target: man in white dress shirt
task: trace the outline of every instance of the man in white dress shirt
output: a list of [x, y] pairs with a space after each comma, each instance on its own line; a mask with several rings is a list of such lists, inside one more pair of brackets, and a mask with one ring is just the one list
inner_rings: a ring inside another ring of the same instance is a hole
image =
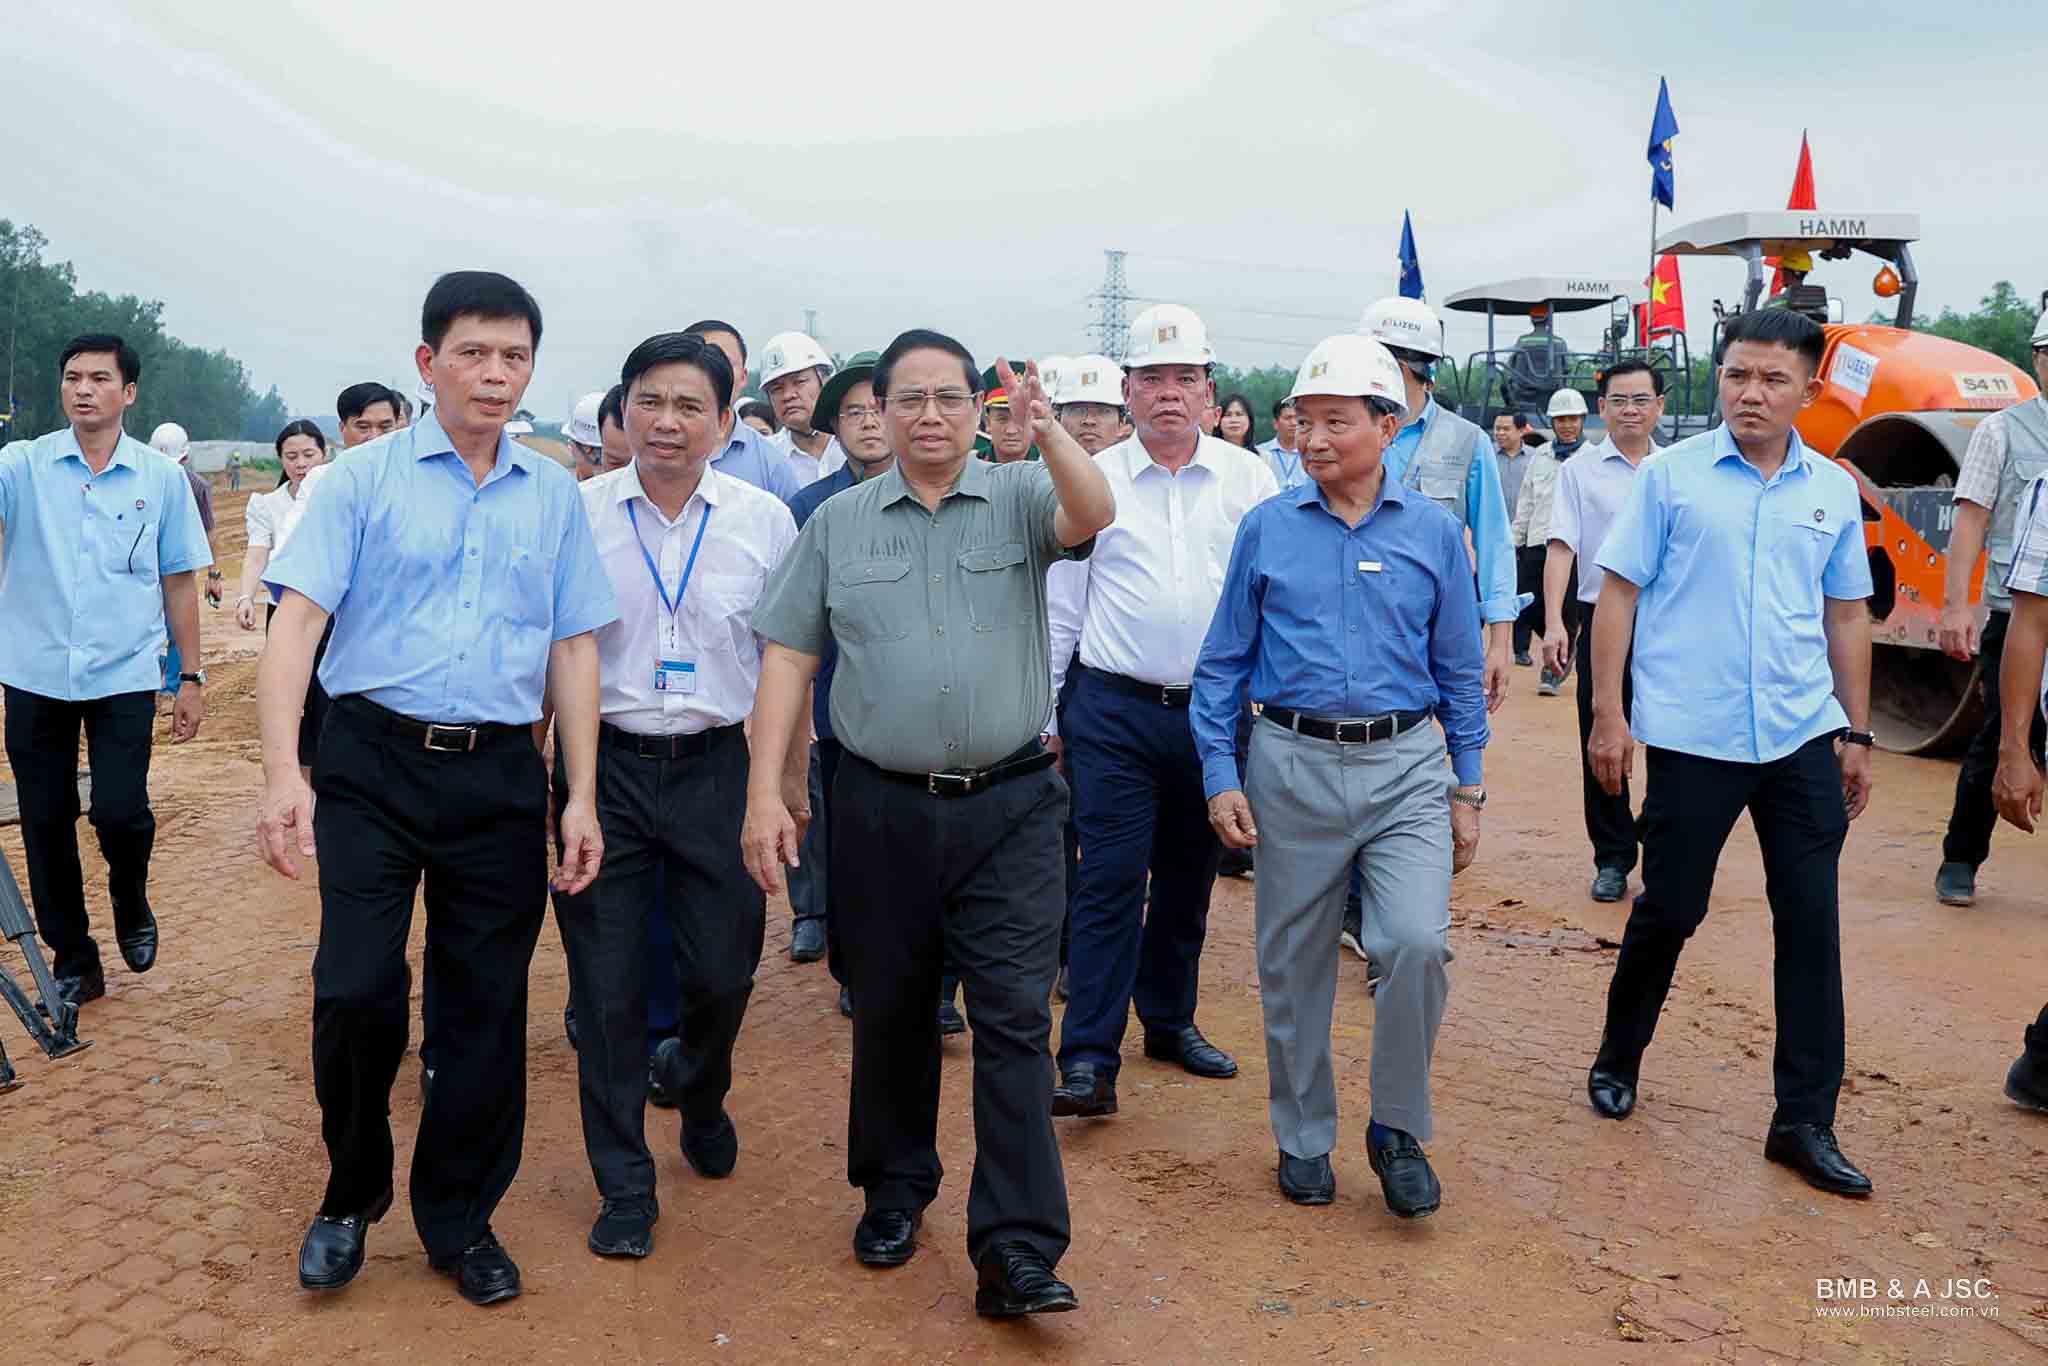
[[604, 868], [589, 890], [556, 903], [578, 1012], [581, 1109], [586, 1147], [603, 1203], [588, 1244], [600, 1256], [646, 1257], [656, 1216], [655, 1166], [645, 1139], [647, 1005], [643, 966], [650, 904], [669, 920], [682, 990], [681, 1037], [663, 1041], [654, 1068], [681, 1111], [683, 1156], [701, 1177], [724, 1178], [736, 1162], [738, 1138], [723, 1103], [731, 1084], [732, 1054], [763, 947], [765, 902], [742, 863], [740, 841], [749, 761], [742, 725], [751, 709], [761, 656], [751, 616], [770, 572], [796, 537], [794, 520], [780, 500], [710, 466], [722, 446], [734, 375], [721, 349], [701, 337], [669, 332], [643, 341], [623, 365], [624, 419], [635, 462], [580, 485], [598, 550], [620, 607], [620, 618], [598, 634], [602, 692], [597, 797], [607, 849]]
[[1094, 556], [1055, 568], [1048, 589], [1054, 693], [1059, 692], [1078, 637], [1080, 671], [1060, 722], [1082, 856], [1072, 905], [1068, 1005], [1062, 1028], [1054, 1115], [1098, 1116], [1116, 1113], [1121, 1039], [1134, 1000], [1144, 1028], [1146, 1054], [1207, 1078], [1234, 1076], [1236, 1062], [1202, 1037], [1194, 1022], [1200, 956], [1221, 847], [1208, 821], [1203, 781], [1189, 720], [1193, 666], [1214, 612], [1239, 521], [1279, 488], [1260, 454], [1202, 434], [1197, 420], [1214, 399], [1207, 331], [1192, 310], [1159, 304], [1132, 323], [1125, 395], [1136, 433], [1094, 457], [1116, 496], [1117, 520], [1097, 536]]
[[799, 488], [833, 472], [845, 459], [842, 451], [836, 464], [829, 463], [830, 433], [814, 429], [811, 418], [825, 382], [834, 371], [829, 357], [814, 339], [802, 332], [784, 332], [771, 337], [761, 353], [760, 385], [783, 427], [766, 441], [785, 452]]

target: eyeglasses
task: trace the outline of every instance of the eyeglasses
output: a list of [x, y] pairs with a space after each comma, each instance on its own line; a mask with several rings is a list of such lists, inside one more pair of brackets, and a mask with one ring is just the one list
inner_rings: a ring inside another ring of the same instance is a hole
[[1607, 407], [1625, 411], [1636, 409], [1648, 410], [1659, 400], [1656, 395], [1630, 395], [1628, 396], [1612, 396], [1603, 400]]
[[870, 420], [880, 421], [882, 416], [881, 409], [877, 407], [861, 405], [844, 406], [839, 410], [838, 419], [851, 424], [858, 425]]
[[966, 413], [974, 396], [966, 390], [943, 389], [935, 391], [911, 391], [892, 394], [881, 400], [886, 407], [900, 408], [903, 416], [914, 418], [921, 416], [928, 403], [936, 402], [939, 413], [947, 417], [956, 417]]

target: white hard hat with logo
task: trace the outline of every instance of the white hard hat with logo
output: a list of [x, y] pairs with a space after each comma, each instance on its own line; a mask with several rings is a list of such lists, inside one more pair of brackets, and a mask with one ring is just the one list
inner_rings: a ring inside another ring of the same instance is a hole
[[602, 440], [599, 419], [605, 391], [592, 391], [578, 400], [569, 419], [562, 427], [563, 437], [587, 448], [601, 448]]
[[1070, 362], [1054, 402], [1060, 406], [1082, 403], [1101, 404], [1120, 408], [1124, 402], [1122, 387], [1125, 372], [1115, 361], [1104, 355], [1092, 354], [1076, 358]]
[[175, 460], [183, 460], [189, 451], [190, 441], [189, 435], [179, 423], [166, 422], [159, 425], [153, 432], [149, 443], [154, 450]]
[[1303, 362], [1289, 396], [1291, 401], [1313, 396], [1372, 398], [1393, 406], [1404, 418], [1407, 412], [1406, 387], [1398, 364], [1385, 346], [1373, 338], [1355, 333], [1333, 335], [1317, 345]]
[[1555, 391], [1549, 400], [1546, 412], [1548, 417], [1576, 416], [1583, 417], [1588, 414], [1588, 408], [1583, 395], [1577, 389], [1568, 387]]
[[1191, 309], [1176, 304], [1158, 304], [1142, 312], [1130, 325], [1124, 363], [1129, 370], [1164, 365], [1210, 365], [1216, 360], [1208, 341], [1206, 327]]
[[1369, 306], [1362, 315], [1357, 331], [1391, 347], [1418, 353], [1433, 360], [1440, 359], [1445, 353], [1443, 324], [1434, 310], [1421, 300], [1404, 297], [1383, 298]]
[[821, 367], [828, 371], [833, 367], [831, 361], [818, 342], [805, 333], [792, 331], [778, 334], [770, 338], [761, 352], [759, 383], [763, 386], [778, 378], [804, 370]]
[[2031, 338], [2031, 345], [2037, 349], [2048, 345], [2048, 310], [2044, 310], [2036, 325]]
[[1059, 386], [1073, 366], [1074, 358], [1069, 356], [1054, 354], [1042, 358], [1037, 362], [1042, 384], [1049, 401], [1056, 405], [1060, 402], [1058, 394]]

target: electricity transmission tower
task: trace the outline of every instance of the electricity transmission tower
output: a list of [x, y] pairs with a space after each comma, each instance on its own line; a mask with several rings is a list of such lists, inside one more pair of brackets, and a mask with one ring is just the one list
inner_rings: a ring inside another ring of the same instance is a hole
[[1125, 251], [1105, 250], [1106, 263], [1103, 284], [1089, 299], [1098, 304], [1097, 320], [1086, 329], [1097, 337], [1102, 353], [1121, 363], [1126, 353], [1128, 328], [1127, 306], [1134, 297], [1127, 292], [1125, 269]]

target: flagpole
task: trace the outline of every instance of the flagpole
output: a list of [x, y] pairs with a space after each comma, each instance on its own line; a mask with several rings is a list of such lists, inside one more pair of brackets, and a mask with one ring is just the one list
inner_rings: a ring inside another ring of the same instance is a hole
[[1646, 354], [1650, 345], [1651, 316], [1655, 297], [1654, 285], [1657, 265], [1656, 241], [1657, 237], [1657, 219], [1659, 202], [1653, 193], [1650, 232], [1649, 267], [1645, 286], [1647, 293], [1639, 330], [1640, 343]]

